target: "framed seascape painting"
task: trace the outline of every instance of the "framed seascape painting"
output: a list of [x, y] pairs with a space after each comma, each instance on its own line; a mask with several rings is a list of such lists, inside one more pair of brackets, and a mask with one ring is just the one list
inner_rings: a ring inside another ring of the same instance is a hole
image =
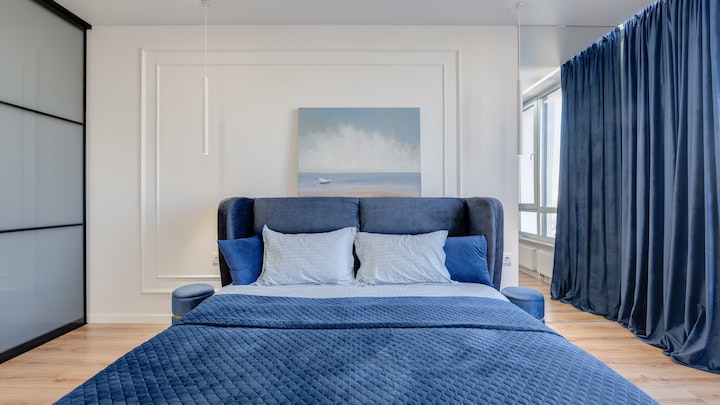
[[298, 115], [298, 196], [347, 196], [358, 197], [381, 196], [421, 196], [420, 149], [420, 108], [300, 108]]

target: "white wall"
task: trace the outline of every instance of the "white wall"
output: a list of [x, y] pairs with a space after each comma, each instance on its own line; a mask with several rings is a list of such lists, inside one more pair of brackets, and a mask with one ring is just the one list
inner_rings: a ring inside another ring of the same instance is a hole
[[[516, 124], [517, 110], [517, 30], [513, 27], [358, 27], [316, 26], [210, 27], [208, 69], [211, 86], [211, 155], [201, 156], [203, 43], [202, 27], [150, 27], [94, 27], [88, 34], [87, 160], [88, 164], [88, 318], [90, 322], [168, 322], [170, 310], [170, 292], [176, 286], [199, 281], [219, 285], [216, 267], [211, 266], [210, 253], [215, 250], [215, 211], [220, 198], [231, 196], [292, 196], [297, 194], [297, 107], [421, 107], [423, 196], [494, 196], [505, 205], [505, 250], [518, 257]], [[517, 263], [504, 268], [503, 285], [517, 284]]]

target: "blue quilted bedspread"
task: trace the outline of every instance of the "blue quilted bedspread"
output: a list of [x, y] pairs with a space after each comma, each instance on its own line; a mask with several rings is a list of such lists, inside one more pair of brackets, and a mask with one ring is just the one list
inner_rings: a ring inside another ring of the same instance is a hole
[[146, 404], [179, 403], [332, 403], [397, 404], [401, 403], [576, 404], [642, 404], [655, 402], [635, 386], [598, 361], [510, 303], [494, 299], [463, 297], [414, 297], [311, 299], [229, 295], [217, 295], [208, 299], [175, 325], [133, 350], [60, 400], [59, 404], [110, 403]]

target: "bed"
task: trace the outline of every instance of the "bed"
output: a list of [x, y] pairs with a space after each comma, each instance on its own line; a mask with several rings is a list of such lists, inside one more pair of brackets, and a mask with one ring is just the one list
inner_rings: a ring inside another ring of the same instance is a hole
[[650, 396], [504, 298], [498, 290], [502, 278], [503, 212], [501, 204], [493, 198], [384, 198], [303, 197], [297, 198], [232, 198], [221, 201], [218, 213], [218, 238], [221, 254], [221, 279], [224, 286], [168, 329], [136, 348], [61, 399], [60, 404], [89, 403], [477, 403], [502, 404], [655, 403]]

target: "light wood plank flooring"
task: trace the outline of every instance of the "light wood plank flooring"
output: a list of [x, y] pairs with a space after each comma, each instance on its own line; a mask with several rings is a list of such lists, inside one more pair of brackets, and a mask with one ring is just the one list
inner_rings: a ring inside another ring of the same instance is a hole
[[[572, 306], [549, 300], [549, 286], [521, 272], [519, 284], [537, 289], [546, 294], [546, 321], [548, 325], [582, 348], [594, 355], [640, 387], [663, 404], [720, 404], [720, 375], [703, 372], [672, 363], [660, 350], [640, 342], [631, 333], [614, 322], [576, 310]], [[168, 325], [138, 324], [88, 324], [55, 340], [0, 365], [0, 404], [50, 404], [99, 371], [118, 357], [163, 330]]]
[[520, 277], [520, 285], [537, 289], [545, 293], [546, 317], [546, 324], [575, 344], [593, 355], [638, 386], [660, 403], [669, 405], [700, 404], [711, 404], [720, 405], [720, 375], [701, 371], [674, 363], [657, 348], [646, 344], [635, 338], [632, 333], [615, 322], [602, 317], [579, 311], [570, 305], [551, 300], [548, 284], [521, 272]]
[[87, 324], [37, 348], [12, 359], [0, 365], [0, 404], [49, 404], [57, 400], [136, 346], [165, 329], [169, 325], [151, 324]]

